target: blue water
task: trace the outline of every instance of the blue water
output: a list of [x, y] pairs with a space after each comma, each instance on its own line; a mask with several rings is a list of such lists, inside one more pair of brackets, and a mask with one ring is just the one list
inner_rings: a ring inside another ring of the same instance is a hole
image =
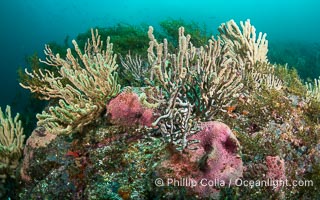
[[312, 0], [235, 0], [221, 1], [189, 0], [178, 1], [170, 0], [160, 0], [156, 1], [146, 0], [69, 0], [0, 0], [0, 23], [1, 27], [0, 36], [0, 88], [1, 94], [0, 103], [1, 107], [14, 102], [17, 110], [22, 109], [24, 92], [17, 83], [16, 69], [20, 66], [26, 68], [25, 57], [36, 52], [41, 53], [46, 42], [55, 41], [61, 44], [67, 35], [73, 38], [92, 27], [100, 26], [104, 27], [120, 23], [138, 24], [142, 22], [156, 26], [158, 22], [169, 18], [176, 19], [180, 18], [186, 21], [193, 21], [206, 24], [210, 31], [214, 33], [220, 23], [233, 19], [237, 22], [249, 18], [258, 31], [266, 32], [269, 41], [286, 40], [296, 40], [312, 42], [320, 42], [320, 11], [320, 1]]

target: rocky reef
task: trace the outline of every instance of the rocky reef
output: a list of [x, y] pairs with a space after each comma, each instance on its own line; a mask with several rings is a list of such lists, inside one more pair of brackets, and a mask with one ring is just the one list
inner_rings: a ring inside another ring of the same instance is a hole
[[[147, 46], [145, 54], [134, 55], [130, 54], [117, 56], [114, 52], [112, 38], [107, 37], [105, 44], [98, 30], [91, 30], [91, 36], [82, 49], [75, 40], [65, 56], [53, 53], [49, 45], [45, 49], [47, 58], [41, 62], [47, 67], [26, 71], [25, 80], [21, 86], [37, 94], [37, 96], [50, 102], [41, 114], [37, 115], [38, 125], [26, 142], [21, 163], [10, 170], [15, 186], [11, 193], [1, 187], [1, 196], [16, 199], [231, 199], [289, 199], [293, 198], [308, 199], [320, 198], [318, 192], [320, 184], [320, 138], [319, 134], [320, 104], [319, 79], [312, 83], [304, 84], [295, 71], [285, 66], [271, 64], [267, 58], [268, 44], [266, 34], [258, 33], [248, 20], [238, 25], [232, 20], [220, 25], [218, 37], [212, 37], [203, 45], [203, 37], [192, 38], [182, 26], [177, 31], [177, 41], [158, 40], [152, 26], [146, 32]], [[0, 129], [0, 147], [8, 148], [10, 144], [3, 142], [11, 129], [11, 136], [24, 139], [17, 118], [9, 123], [18, 125]], [[2, 121], [12, 117], [1, 115]], [[16, 145], [21, 155], [22, 145]], [[13, 135], [12, 130], [18, 130]]]

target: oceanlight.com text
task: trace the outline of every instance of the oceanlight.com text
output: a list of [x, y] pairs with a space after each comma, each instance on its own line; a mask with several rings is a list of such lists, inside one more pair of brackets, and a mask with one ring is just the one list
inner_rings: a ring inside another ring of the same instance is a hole
[[164, 179], [160, 178], [157, 178], [154, 182], [157, 187], [165, 186], [182, 187], [218, 187], [229, 187], [233, 186], [240, 187], [248, 187], [252, 188], [257, 187], [271, 187], [274, 189], [281, 187], [313, 187], [313, 181], [311, 180], [294, 180], [290, 181], [286, 179], [284, 180], [274, 180], [270, 179], [264, 180], [246, 180], [238, 178], [238, 179], [226, 181], [222, 180], [216, 179], [213, 180], [204, 178], [199, 180], [196, 180], [192, 178], [181, 178], [180, 179], [174, 178], [168, 178]]

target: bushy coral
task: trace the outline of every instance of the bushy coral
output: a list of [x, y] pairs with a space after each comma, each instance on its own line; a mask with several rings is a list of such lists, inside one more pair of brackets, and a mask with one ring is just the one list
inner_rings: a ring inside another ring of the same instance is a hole
[[15, 178], [15, 171], [19, 163], [19, 160], [21, 156], [22, 150], [24, 145], [23, 144], [25, 136], [23, 133], [23, 128], [20, 120], [19, 119], [19, 113], [13, 119], [11, 112], [11, 107], [7, 106], [4, 113], [0, 107], [0, 181], [4, 181], [8, 176]]
[[31, 73], [26, 70], [26, 74], [34, 79], [37, 79], [41, 84], [30, 82], [26, 85], [20, 83], [21, 86], [33, 92], [40, 93], [42, 98], [48, 100], [57, 98], [59, 100], [58, 105], [49, 107], [48, 111], [44, 111], [37, 115], [38, 121], [38, 126], [42, 126], [52, 133], [57, 134], [67, 134], [81, 130], [84, 126], [90, 123], [98, 117], [104, 109], [106, 101], [117, 94], [120, 90], [120, 86], [117, 82], [117, 73], [114, 71], [117, 69], [116, 58], [113, 54], [112, 48], [112, 44], [109, 37], [104, 48], [98, 31], [91, 30], [92, 36], [91, 41], [89, 38], [83, 54], [75, 40], [72, 41], [77, 56], [73, 55], [71, 49], [67, 50], [66, 58], [61, 58], [59, 54], [54, 55], [49, 46], [46, 46], [45, 53], [47, 57], [46, 61], [41, 61], [46, 64], [58, 68], [58, 72], [40, 69]]

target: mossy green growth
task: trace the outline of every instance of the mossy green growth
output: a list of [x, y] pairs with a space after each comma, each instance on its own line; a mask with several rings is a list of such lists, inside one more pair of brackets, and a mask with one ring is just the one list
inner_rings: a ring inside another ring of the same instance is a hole
[[[121, 24], [117, 24], [117, 25], [105, 28], [99, 27], [94, 28], [98, 30], [101, 37], [101, 41], [106, 41], [107, 37], [110, 37], [113, 44], [113, 48], [114, 52], [123, 56], [124, 56], [130, 52], [131, 55], [139, 54], [140, 55], [146, 55], [146, 51], [148, 47], [148, 43], [149, 41], [147, 35], [147, 26], [138, 25], [138, 26], [131, 25], [125, 24]], [[79, 34], [76, 39], [81, 50], [87, 41], [87, 38], [91, 38], [91, 32], [89, 29], [87, 32]]]
[[305, 179], [306, 180], [312, 180], [312, 185], [307, 186], [307, 185], [302, 188], [300, 192], [301, 197], [307, 197], [310, 199], [320, 199], [320, 192], [319, 194], [320, 186], [320, 162], [319, 162], [315, 164], [314, 163], [312, 171], [306, 174]]
[[320, 53], [320, 47], [319, 43], [302, 41], [296, 40], [285, 41], [277, 40], [279, 41], [271, 40], [269, 43], [269, 47], [270, 51], [268, 52], [268, 56], [269, 60], [273, 63], [284, 64], [288, 63], [289, 66], [296, 68], [299, 73], [300, 77], [304, 80], [318, 78], [320, 74], [320, 56], [319, 51]]
[[306, 90], [305, 86], [299, 75], [297, 70], [294, 68], [289, 68], [285, 65], [276, 65], [275, 70], [275, 74], [283, 81], [284, 85], [288, 91], [289, 92], [292, 94], [302, 96], [305, 94]]
[[312, 98], [308, 105], [306, 111], [306, 115], [310, 121], [316, 124], [319, 124], [320, 120], [320, 102], [317, 101], [313, 99]]
[[[202, 46], [207, 43], [210, 34], [207, 31], [207, 29], [205, 25], [200, 26], [198, 23], [194, 22], [187, 22], [181, 19], [168, 19], [161, 22], [160, 23], [161, 28], [163, 29], [163, 33], [164, 37], [168, 39], [168, 41], [179, 41], [179, 34], [178, 36], [177, 31], [180, 27], [184, 27], [186, 33], [190, 35], [191, 37], [191, 42], [192, 42], [194, 46]], [[177, 46], [177, 43], [173, 43], [174, 46]]]

